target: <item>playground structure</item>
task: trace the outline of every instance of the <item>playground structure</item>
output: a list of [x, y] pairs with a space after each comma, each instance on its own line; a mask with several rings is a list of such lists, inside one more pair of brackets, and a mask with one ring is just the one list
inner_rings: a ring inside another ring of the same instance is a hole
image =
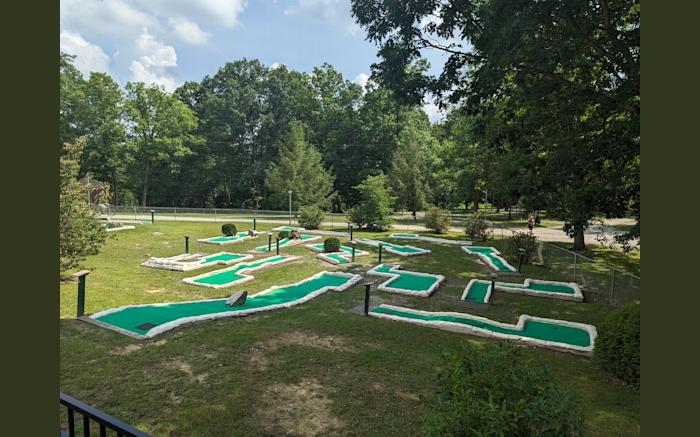
[[431, 253], [430, 250], [408, 245], [399, 245], [377, 240], [362, 238], [355, 240], [361, 244], [377, 248], [381, 245], [383, 249], [390, 253], [401, 256], [417, 256]]
[[[309, 244], [305, 247], [317, 253], [316, 257], [332, 264], [347, 264], [352, 263], [352, 259], [353, 249], [346, 246], [341, 246], [340, 251], [328, 253], [324, 252], [324, 244]], [[370, 252], [363, 251], [355, 248], [355, 256], [368, 256]]]
[[[307, 242], [317, 240], [321, 238], [320, 236], [300, 235], [299, 238], [284, 238], [279, 240], [279, 248], [298, 245]], [[269, 245], [265, 245], [257, 247], [250, 252], [254, 253], [259, 252], [267, 252], [275, 249], [276, 245], [274, 241]]]
[[182, 254], [170, 257], [158, 258], [160, 257], [152, 257], [142, 263], [141, 266], [162, 269], [177, 271], [189, 271], [213, 265], [228, 265], [253, 258], [253, 255], [246, 255], [224, 252], [218, 252], [211, 254]]
[[400, 233], [394, 233], [390, 235], [389, 234], [389, 238], [415, 240], [423, 241], [441, 244], [457, 245], [462, 246], [468, 246], [472, 244], [472, 241], [462, 240], [455, 240], [442, 238], [432, 237], [423, 236], [418, 234]]
[[[255, 238], [259, 235], [259, 232], [255, 231], [243, 231], [231, 236], [221, 236], [199, 239], [197, 241], [202, 243], [211, 244], [222, 245], [234, 243], [250, 239]], [[252, 236], [250, 233], [252, 232]]]
[[197, 276], [182, 279], [183, 282], [188, 284], [193, 285], [217, 289], [229, 287], [247, 282], [253, 280], [255, 276], [244, 274], [267, 268], [299, 259], [301, 257], [293, 256], [284, 256], [278, 255], [247, 262], [241, 262], [227, 268], [205, 273]]
[[390, 278], [377, 286], [378, 290], [414, 296], [428, 297], [434, 292], [445, 279], [444, 275], [439, 275], [419, 272], [415, 272], [402, 270], [400, 265], [384, 264], [379, 264], [367, 272], [368, 275], [376, 275]]
[[515, 272], [518, 270], [511, 265], [502, 257], [497, 249], [493, 247], [467, 246], [462, 246], [462, 250], [467, 253], [472, 255], [476, 255], [486, 263], [491, 268], [499, 272]]
[[[495, 282], [495, 290], [515, 294], [561, 299], [581, 302], [584, 298], [580, 288], [578, 284], [571, 282], [548, 281], [526, 278], [522, 284], [503, 282]], [[464, 290], [462, 297], [462, 301], [474, 303], [486, 303], [490, 302], [492, 293], [491, 282], [486, 280], [472, 279]]]
[[553, 319], [549, 319], [525, 315], [521, 315], [515, 325], [494, 321], [490, 319], [464, 313], [448, 312], [431, 312], [390, 305], [383, 304], [369, 311], [370, 316], [415, 324], [444, 330], [459, 333], [506, 340], [529, 346], [543, 347], [560, 351], [590, 356], [593, 352], [597, 331], [594, 326], [586, 324]]
[[246, 299], [242, 305], [230, 306], [226, 304], [227, 298], [174, 303], [130, 305], [98, 312], [84, 320], [138, 339], [146, 339], [184, 324], [227, 317], [238, 317], [259, 312], [291, 307], [308, 301], [330, 290], [343, 291], [353, 286], [361, 280], [361, 276], [347, 273], [323, 271], [297, 283], [271, 287]]

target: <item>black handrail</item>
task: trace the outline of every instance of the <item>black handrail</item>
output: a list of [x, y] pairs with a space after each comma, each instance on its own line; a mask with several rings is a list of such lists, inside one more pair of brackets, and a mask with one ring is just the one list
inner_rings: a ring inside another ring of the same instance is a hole
[[68, 436], [73, 437], [76, 435], [75, 430], [75, 411], [83, 415], [83, 435], [87, 437], [90, 436], [90, 420], [97, 422], [99, 426], [99, 436], [105, 436], [107, 428], [116, 432], [117, 436], [134, 437], [151, 437], [151, 435], [137, 429], [76, 399], [63, 393], [60, 393], [60, 404], [67, 406], [68, 422]]

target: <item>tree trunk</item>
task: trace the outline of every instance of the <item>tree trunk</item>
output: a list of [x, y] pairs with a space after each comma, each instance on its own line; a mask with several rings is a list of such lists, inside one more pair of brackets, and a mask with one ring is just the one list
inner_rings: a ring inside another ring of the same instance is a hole
[[144, 182], [143, 186], [142, 201], [142, 206], [144, 207], [148, 206], [147, 205], [148, 183], [150, 167], [150, 162], [147, 160], [145, 163]]
[[584, 228], [583, 223], [574, 223], [574, 243], [573, 250], [579, 251], [585, 249]]
[[508, 206], [508, 220], [512, 220], [511, 206]]
[[478, 212], [479, 210], [479, 202], [478, 198], [479, 197], [475, 198], [473, 202], [474, 202], [474, 212]]
[[114, 205], [118, 205], [117, 183], [117, 180], [116, 169], [113, 169], [112, 176], [112, 204]]

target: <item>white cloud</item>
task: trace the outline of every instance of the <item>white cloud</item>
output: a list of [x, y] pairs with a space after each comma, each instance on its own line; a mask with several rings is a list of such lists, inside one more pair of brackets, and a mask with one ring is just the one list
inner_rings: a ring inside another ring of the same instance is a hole
[[276, 62], [272, 64], [271, 64], [270, 68], [272, 69], [276, 69], [284, 65], [277, 62]]
[[446, 115], [445, 111], [441, 110], [434, 102], [430, 101], [423, 104], [423, 110], [428, 116], [430, 122], [435, 123], [443, 120]]
[[183, 42], [193, 45], [203, 45], [207, 43], [210, 37], [209, 33], [205, 32], [195, 23], [184, 18], [170, 18], [169, 23], [175, 35]]
[[120, 37], [134, 33], [145, 27], [155, 29], [160, 26], [157, 18], [131, 5], [123, 0], [60, 0], [60, 17], [61, 29], [73, 31], [86, 35], [107, 35]]
[[172, 92], [177, 88], [178, 83], [173, 74], [174, 67], [177, 67], [177, 55], [174, 47], [167, 45], [156, 38], [145, 29], [136, 42], [136, 50], [140, 55], [137, 60], [132, 60], [130, 67], [133, 81], [162, 85], [167, 91]]
[[149, 10], [155, 14], [171, 17], [186, 17], [191, 20], [197, 21], [201, 23], [210, 23], [222, 25], [228, 27], [233, 27], [239, 24], [239, 17], [247, 5], [247, 0], [152, 0], [148, 2], [144, 2], [143, 6], [149, 8]]
[[367, 84], [370, 76], [368, 74], [364, 73], [359, 73], [353, 80], [353, 82], [357, 84], [363, 88], [364, 91], [365, 89]]
[[91, 72], [108, 72], [110, 57], [103, 51], [101, 47], [86, 40], [79, 34], [66, 31], [60, 32], [60, 47], [62, 51], [75, 56], [74, 65], [83, 75], [87, 76]]
[[347, 34], [356, 34], [360, 28], [351, 15], [351, 9], [350, 0], [297, 0], [296, 4], [289, 7], [284, 10], [284, 14], [288, 16], [300, 15], [325, 24], [329, 27], [336, 28], [341, 28]]

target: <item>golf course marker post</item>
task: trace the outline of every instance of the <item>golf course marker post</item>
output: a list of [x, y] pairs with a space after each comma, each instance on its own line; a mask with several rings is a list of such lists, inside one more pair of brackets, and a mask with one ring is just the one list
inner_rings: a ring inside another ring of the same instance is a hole
[[155, 210], [151, 209], [150, 211], [151, 215], [151, 223], [154, 224], [154, 216]]
[[349, 230], [349, 236], [350, 240], [353, 240], [353, 227], [354, 226], [350, 225]]
[[86, 276], [91, 272], [88, 270], [82, 270], [71, 275], [78, 278], [78, 289], [77, 312], [77, 317], [81, 317], [84, 315], [85, 297], [85, 288]]
[[352, 252], [352, 261], [354, 264], [355, 260], [355, 248], [356, 242], [351, 240]]
[[497, 278], [497, 274], [495, 273], [491, 273], [491, 294], [489, 295], [488, 304], [491, 304], [493, 299], [495, 289], [495, 283]]
[[379, 251], [378, 260], [380, 264], [382, 261], [382, 257], [383, 245], [380, 243], [378, 247], [379, 247]]
[[519, 248], [519, 255], [518, 272], [521, 273], [521, 270], [523, 261], [525, 254], [525, 249], [521, 248]]
[[279, 237], [276, 237], [276, 254], [279, 255], [279, 239], [280, 241]]
[[268, 252], [272, 251], [271, 250], [271, 243], [272, 233], [268, 233]]
[[364, 310], [364, 315], [368, 317], [369, 307], [370, 289], [374, 282], [368, 282], [364, 284], [365, 288]]
[[255, 232], [256, 228], [256, 218], [253, 218], [253, 229]]
[[189, 236], [185, 236], [185, 254], [188, 254], [189, 252]]

